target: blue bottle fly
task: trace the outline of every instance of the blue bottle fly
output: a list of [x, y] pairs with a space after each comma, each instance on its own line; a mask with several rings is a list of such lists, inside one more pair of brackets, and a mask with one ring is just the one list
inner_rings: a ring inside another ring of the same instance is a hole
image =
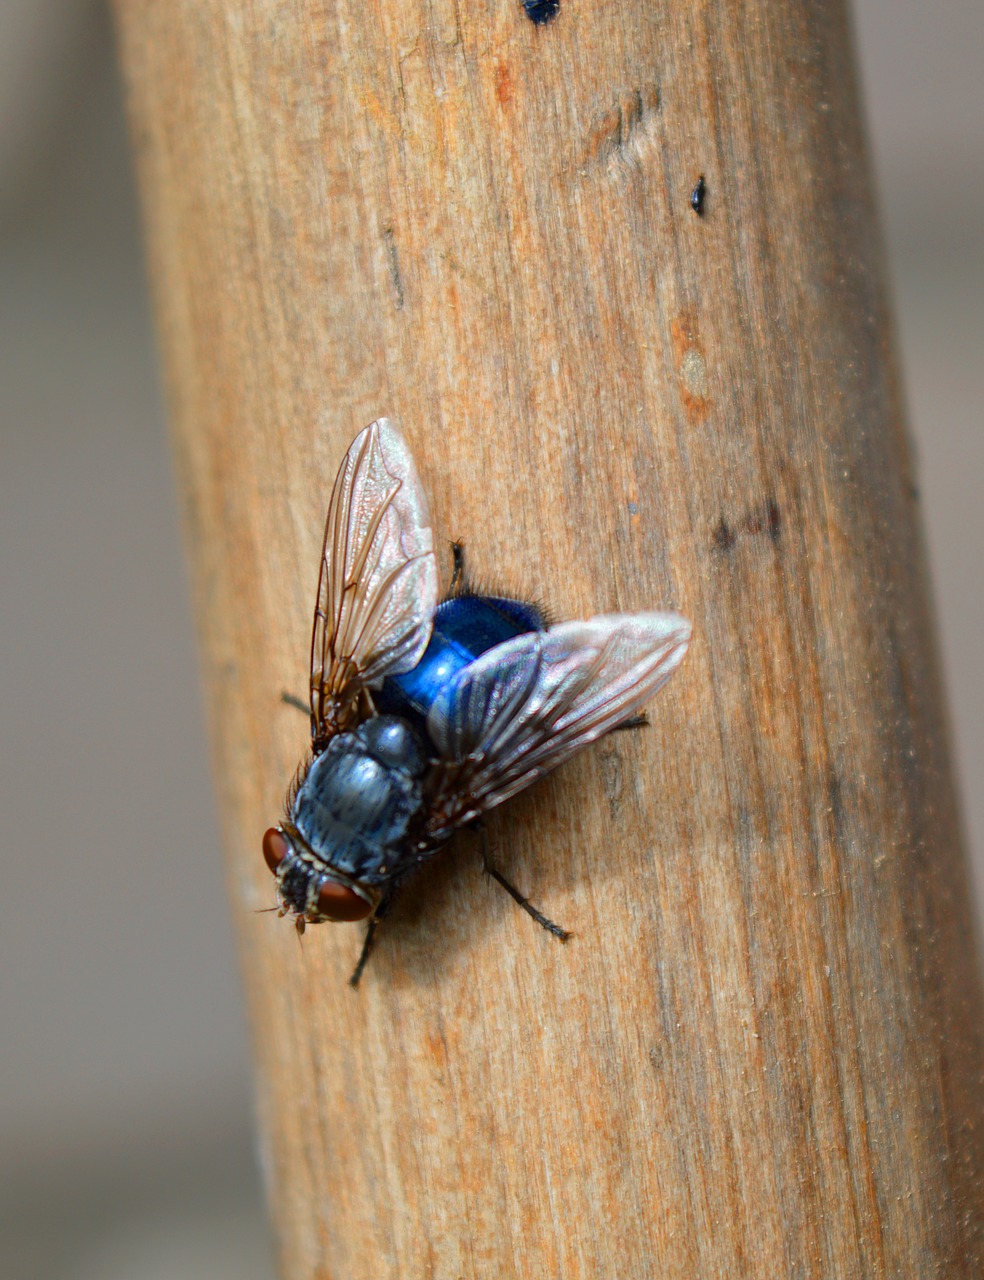
[[[689, 642], [690, 624], [673, 612], [612, 615], [550, 626], [536, 605], [470, 591], [463, 579], [461, 548], [455, 544], [455, 572], [449, 597], [438, 603], [437, 569], [423, 496], [406, 443], [384, 418], [368, 426], [353, 442], [336, 479], [327, 518], [311, 646], [311, 754], [287, 798], [285, 816], [263, 836], [263, 855], [276, 880], [281, 914], [292, 914], [300, 931], [310, 922], [369, 920], [352, 984], [359, 982], [379, 922], [410, 875], [443, 848], [454, 832], [535, 781], [590, 743], [630, 720], [680, 664]], [[568, 934], [538, 911], [492, 866], [487, 870], [537, 922], [562, 939]]]

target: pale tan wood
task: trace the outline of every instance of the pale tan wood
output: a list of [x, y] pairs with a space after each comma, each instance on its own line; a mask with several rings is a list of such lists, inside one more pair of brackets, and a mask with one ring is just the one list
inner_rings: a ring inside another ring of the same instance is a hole
[[[116, 1], [193, 569], [232, 888], [254, 1028], [264, 1164], [287, 1277], [968, 1277], [982, 1274], [982, 1006], [931, 634], [912, 471], [901, 412], [845, 15], [841, 4], [566, 2], [556, 23], [535, 28], [516, 0], [245, 3]], [[278, 701], [282, 687], [302, 692], [322, 524], [329, 486], [350, 437], [381, 413], [398, 419], [417, 457], [439, 537], [463, 537], [481, 578], [543, 597], [561, 616], [674, 605], [695, 621], [695, 645], [642, 734], [612, 738], [467, 836], [406, 895], [357, 994], [345, 985], [360, 942], [356, 926], [313, 928], [300, 946], [288, 925], [253, 911], [273, 900], [258, 846], [306, 740], [304, 718]], [[544, 934], [478, 872], [483, 841], [534, 901], [577, 933], [566, 949]], [[688, 207], [699, 174], [708, 183], [704, 218]]]

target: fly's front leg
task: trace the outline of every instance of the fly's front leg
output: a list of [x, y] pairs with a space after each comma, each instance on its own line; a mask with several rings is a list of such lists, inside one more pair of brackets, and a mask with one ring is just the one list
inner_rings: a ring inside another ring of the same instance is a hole
[[353, 988], [357, 987], [374, 944], [378, 915], [373, 915], [369, 920], [361, 952], [356, 966], [350, 978], [349, 983]]
[[396, 896], [396, 889], [392, 888], [385, 893], [376, 910], [369, 920], [360, 955], [358, 961], [349, 981], [349, 986], [357, 987], [374, 946], [377, 928], [380, 921], [384, 918]]
[[527, 898], [523, 895], [492, 865], [487, 856], [483, 853], [483, 862], [485, 872], [504, 888], [519, 906], [523, 908], [539, 925], [562, 942], [566, 942], [572, 934], [551, 920], [531, 904]]

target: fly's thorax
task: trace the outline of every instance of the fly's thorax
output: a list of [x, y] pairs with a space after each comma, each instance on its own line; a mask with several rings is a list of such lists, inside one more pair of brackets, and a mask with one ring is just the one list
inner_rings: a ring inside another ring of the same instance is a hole
[[[407, 722], [396, 716], [377, 716], [366, 721], [355, 731], [336, 735], [314, 761], [293, 798], [288, 818], [312, 858], [311, 866], [323, 872], [337, 872], [356, 884], [377, 885], [388, 879], [411, 824], [422, 808], [422, 777], [428, 761], [419, 739]], [[302, 875], [307, 864], [298, 859], [298, 869], [285, 867], [282, 880]]]

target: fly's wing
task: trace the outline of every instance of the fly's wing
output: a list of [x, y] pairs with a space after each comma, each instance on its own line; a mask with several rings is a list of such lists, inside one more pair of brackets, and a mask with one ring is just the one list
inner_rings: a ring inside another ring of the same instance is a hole
[[431, 803], [436, 838], [506, 800], [639, 711], [677, 667], [687, 650], [691, 629], [687, 620], [673, 613], [604, 616], [557, 625], [545, 632], [522, 635], [495, 647], [467, 666], [435, 702], [428, 717], [427, 729], [440, 754], [435, 794]]
[[419, 660], [429, 640], [438, 594], [437, 570], [425, 501], [409, 450], [399, 433], [386, 419], [376, 420], [357, 436], [346, 455], [335, 482], [327, 516], [312, 636], [310, 690], [313, 740], [323, 742], [352, 718], [361, 692], [389, 675], [409, 671]]

